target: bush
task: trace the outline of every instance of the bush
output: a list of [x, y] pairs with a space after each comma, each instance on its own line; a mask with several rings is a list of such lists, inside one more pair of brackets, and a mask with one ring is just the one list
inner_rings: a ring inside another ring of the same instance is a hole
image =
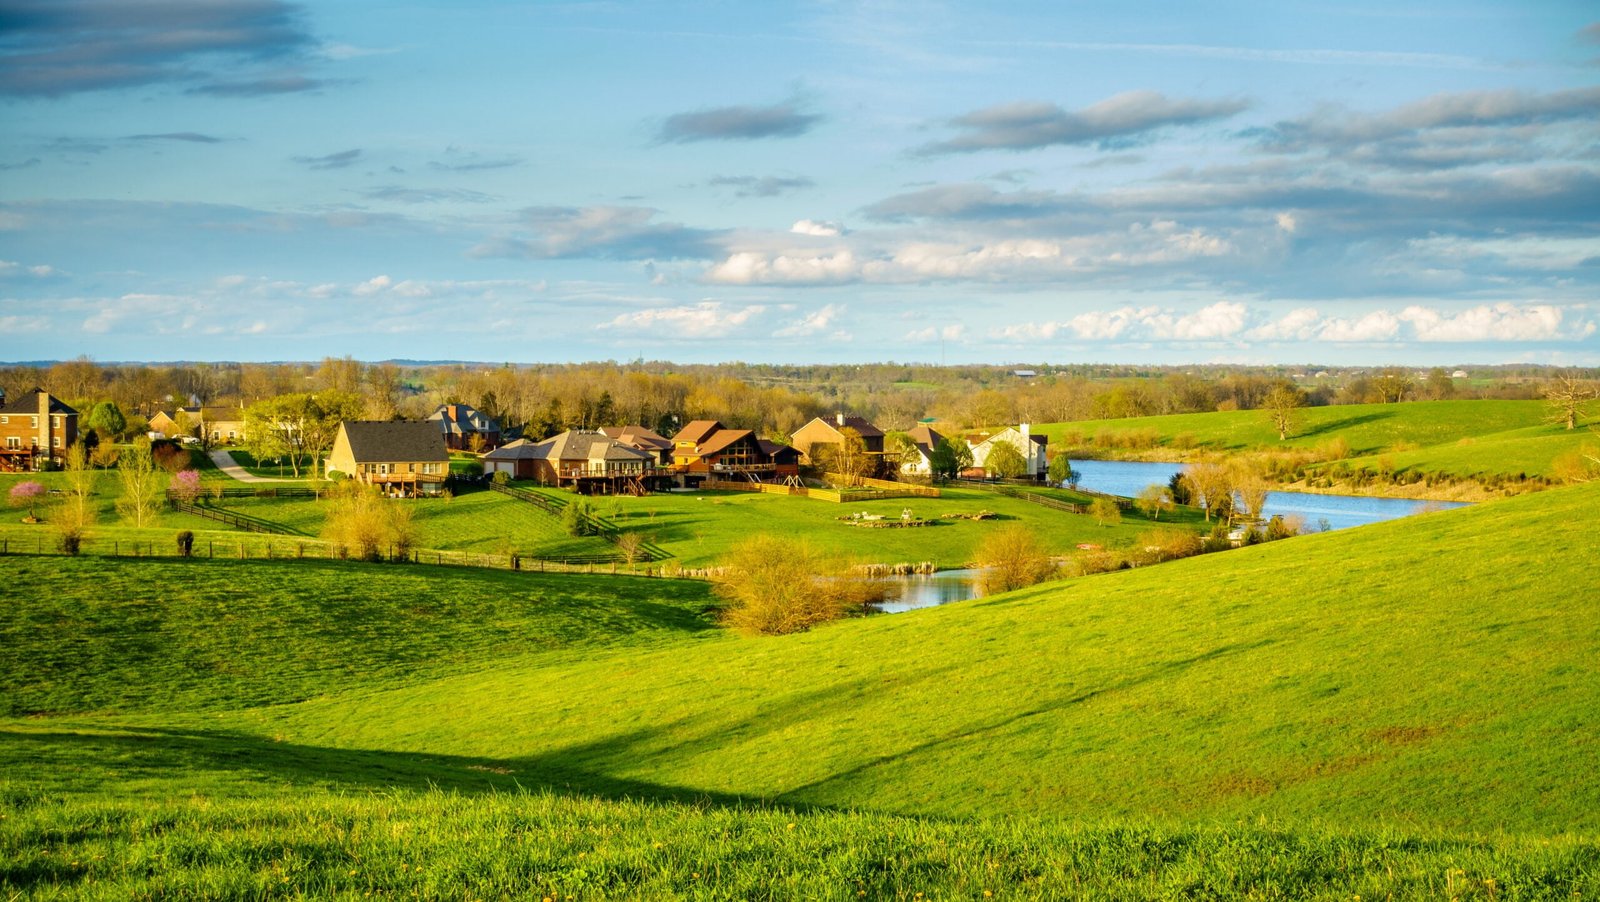
[[1120, 509], [1115, 501], [1109, 498], [1096, 498], [1090, 506], [1089, 513], [1101, 526], [1108, 527], [1120, 524], [1122, 518]]
[[740, 543], [721, 561], [713, 580], [714, 592], [728, 603], [720, 616], [724, 624], [740, 632], [755, 635], [781, 635], [804, 631], [825, 622], [840, 618], [870, 598], [870, 583], [862, 577], [850, 575], [844, 562], [825, 556], [805, 541], [759, 534]]
[[574, 499], [563, 508], [561, 518], [563, 526], [570, 536], [581, 537], [598, 535], [600, 531], [599, 525], [594, 516], [592, 507], [586, 502], [579, 499]]
[[1056, 566], [1033, 532], [1019, 524], [1004, 527], [993, 533], [980, 544], [976, 556], [977, 566], [983, 570], [979, 583], [984, 594], [992, 594], [1027, 587], [1050, 578], [1055, 574]]
[[510, 474], [502, 470], [497, 470], [491, 478], [492, 482], [498, 485], [507, 485], [511, 480]]
[[1140, 534], [1137, 540], [1138, 545], [1144, 552], [1150, 562], [1155, 563], [1169, 561], [1201, 554], [1204, 549], [1203, 539], [1197, 534], [1186, 530], [1169, 528], [1149, 531]]

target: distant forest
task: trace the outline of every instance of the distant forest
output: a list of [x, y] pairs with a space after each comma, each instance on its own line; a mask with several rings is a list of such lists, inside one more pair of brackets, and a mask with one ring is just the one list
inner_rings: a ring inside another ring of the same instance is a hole
[[[331, 389], [359, 393], [369, 419], [422, 418], [442, 403], [466, 403], [535, 438], [569, 429], [636, 423], [669, 435], [690, 419], [716, 419], [733, 428], [752, 428], [773, 436], [786, 436], [813, 417], [842, 411], [865, 416], [886, 430], [908, 429], [924, 417], [959, 426], [1057, 422], [1256, 408], [1274, 387], [1288, 382], [1303, 392], [1309, 405], [1397, 402], [1454, 398], [1533, 399], [1558, 368], [1522, 365], [1451, 368], [1190, 365], [1178, 366], [1090, 365], [939, 366], [894, 364], [784, 366], [740, 363], [683, 365], [660, 361], [533, 364], [362, 362], [347, 357], [300, 363], [219, 363], [101, 364], [89, 359], [0, 367], [0, 386], [12, 398], [38, 385], [83, 411], [99, 401], [112, 401], [131, 417], [189, 404], [243, 406], [284, 394]], [[1600, 371], [1586, 370], [1578, 374], [1594, 379]]]

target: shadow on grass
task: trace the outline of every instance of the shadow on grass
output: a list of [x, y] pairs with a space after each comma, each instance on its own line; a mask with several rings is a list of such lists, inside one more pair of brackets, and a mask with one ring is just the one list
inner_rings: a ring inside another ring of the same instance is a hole
[[1330, 420], [1310, 428], [1301, 429], [1296, 432], [1295, 437], [1300, 438], [1313, 437], [1391, 418], [1398, 414], [1391, 412], [1376, 412], [1356, 416]]

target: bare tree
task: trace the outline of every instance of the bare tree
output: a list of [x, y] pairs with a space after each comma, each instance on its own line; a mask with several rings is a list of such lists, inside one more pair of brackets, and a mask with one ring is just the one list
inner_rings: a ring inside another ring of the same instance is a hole
[[1286, 440], [1289, 434], [1297, 428], [1300, 409], [1305, 406], [1307, 399], [1305, 393], [1291, 384], [1285, 382], [1277, 385], [1263, 400], [1262, 408], [1266, 411], [1270, 421], [1279, 434], [1280, 441]]
[[121, 495], [116, 504], [117, 511], [135, 527], [145, 527], [153, 522], [157, 514], [160, 492], [164, 474], [155, 462], [148, 439], [140, 439], [132, 449], [122, 454], [117, 465], [118, 477], [121, 488]]
[[1580, 378], [1576, 372], [1568, 371], [1558, 375], [1545, 386], [1543, 394], [1548, 404], [1546, 422], [1563, 425], [1566, 430], [1575, 430], [1579, 418], [1585, 416], [1588, 403], [1600, 395], [1600, 388], [1592, 381]]
[[713, 582], [715, 592], [728, 602], [721, 619], [735, 630], [751, 634], [780, 635], [808, 630], [815, 625], [842, 617], [866, 598], [867, 585], [863, 579], [851, 577], [844, 563], [826, 556], [804, 541], [758, 533], [735, 546], [721, 562]]

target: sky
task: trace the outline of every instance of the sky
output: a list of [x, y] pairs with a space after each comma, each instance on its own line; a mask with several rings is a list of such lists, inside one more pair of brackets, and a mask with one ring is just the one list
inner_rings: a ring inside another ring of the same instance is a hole
[[347, 355], [366, 360], [1041, 363], [1600, 364], [1600, 14], [1591, 2], [967, 2], [287, 2], [283, 0], [0, 0], [0, 360], [308, 360]]

